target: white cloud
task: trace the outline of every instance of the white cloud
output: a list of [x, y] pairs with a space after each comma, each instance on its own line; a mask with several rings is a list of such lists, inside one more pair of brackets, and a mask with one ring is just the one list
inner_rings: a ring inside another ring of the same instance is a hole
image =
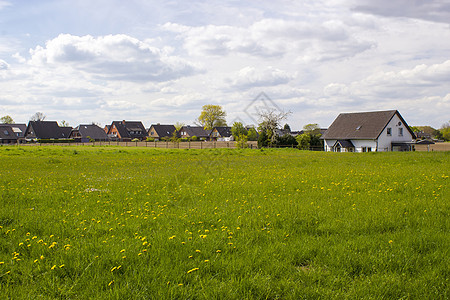
[[184, 41], [184, 46], [190, 54], [195, 55], [227, 56], [233, 54], [241, 54], [256, 57], [280, 57], [293, 52], [305, 60], [318, 60], [337, 59], [345, 57], [351, 57], [373, 47], [373, 42], [360, 38], [356, 38], [351, 34], [352, 28], [338, 20], [316, 21], [292, 21], [280, 19], [263, 19], [247, 27], [219, 26], [214, 25], [191, 27], [167, 22], [162, 28], [178, 33]]
[[148, 82], [160, 82], [172, 80], [197, 73], [201, 70], [193, 64], [178, 57], [168, 55], [164, 51], [139, 40], [126, 35], [110, 35], [98, 37], [86, 36], [75, 36], [67, 34], [62, 34], [47, 42], [45, 47], [40, 46], [30, 50], [31, 58], [29, 62], [31, 66], [57, 68], [63, 66], [87, 73], [98, 79]]
[[0, 59], [0, 71], [5, 70], [7, 70], [9, 67], [8, 63], [6, 63], [6, 61]]
[[450, 0], [398, 0], [394, 1], [390, 0], [354, 0], [348, 2], [352, 3], [354, 9], [362, 12], [390, 17], [404, 17], [422, 19], [434, 22], [450, 23]]
[[9, 6], [11, 6], [11, 3], [7, 1], [0, 0], [0, 10], [1, 10], [6, 7]]
[[253, 67], [244, 67], [231, 77], [226, 80], [231, 86], [240, 89], [245, 89], [257, 87], [261, 87], [274, 86], [287, 83], [295, 78], [295, 74], [289, 74], [289, 73], [276, 68], [270, 67], [262, 68], [258, 69]]

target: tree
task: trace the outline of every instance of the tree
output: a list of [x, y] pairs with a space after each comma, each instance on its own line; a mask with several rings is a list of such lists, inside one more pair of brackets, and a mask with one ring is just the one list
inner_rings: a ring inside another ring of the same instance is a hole
[[30, 121], [44, 121], [46, 117], [42, 112], [36, 112], [32, 117], [31, 115]]
[[10, 115], [6, 115], [0, 118], [0, 123], [5, 124], [13, 124], [15, 123], [13, 119]]
[[253, 127], [249, 129], [248, 132], [247, 136], [249, 141], [257, 141], [258, 139], [258, 134], [256, 130]]
[[441, 133], [442, 137], [445, 141], [450, 141], [450, 121], [446, 123], [445, 123], [441, 126], [440, 133]]
[[290, 134], [285, 134], [282, 136], [277, 137], [277, 145], [280, 147], [290, 147], [297, 146], [298, 143], [294, 137]]
[[286, 123], [283, 128], [285, 132], [291, 132], [291, 128], [290, 128], [289, 124]]
[[197, 120], [206, 130], [211, 130], [215, 127], [224, 126], [226, 126], [226, 113], [222, 108], [220, 105], [205, 105], [202, 107], [202, 111], [200, 115]]
[[232, 127], [231, 130], [232, 135], [235, 139], [236, 141], [239, 137], [239, 136], [243, 135], [247, 136], [248, 135], [248, 131], [247, 130], [243, 125], [241, 122], [234, 122]]
[[298, 148], [304, 150], [308, 150], [310, 146], [311, 139], [311, 135], [308, 133], [304, 133], [302, 134], [297, 136], [296, 139], [298, 143]]
[[180, 131], [183, 126], [185, 126], [185, 124], [181, 122], [176, 122], [174, 126], [177, 131]]
[[257, 142], [258, 148], [262, 149], [261, 148], [269, 146], [270, 141], [266, 131], [265, 130], [261, 130], [263, 131], [260, 131]]
[[247, 135], [241, 134], [235, 138], [236, 140], [236, 147], [239, 149], [243, 148], [247, 148], [248, 147], [247, 143], [248, 139]]
[[70, 126], [68, 122], [64, 120], [62, 120], [59, 124], [60, 127], [69, 127]]
[[274, 109], [259, 112], [260, 123], [258, 127], [260, 133], [265, 132], [268, 138], [270, 146], [276, 143], [276, 139], [277, 135], [276, 133], [277, 129], [279, 129], [281, 121], [285, 120], [291, 113], [290, 111], [286, 112], [282, 111], [278, 111]]
[[320, 132], [320, 128], [318, 124], [316, 123], [313, 123], [305, 125], [303, 127], [305, 133], [315, 134], [319, 134]]

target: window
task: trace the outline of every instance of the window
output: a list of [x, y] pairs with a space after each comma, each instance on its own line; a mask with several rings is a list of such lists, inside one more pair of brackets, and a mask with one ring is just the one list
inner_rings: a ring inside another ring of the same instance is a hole
[[362, 147], [362, 152], [367, 152], [367, 148], [366, 147]]
[[392, 128], [387, 128], [387, 135], [390, 136], [391, 136], [392, 132]]
[[399, 136], [403, 136], [403, 128], [399, 128], [398, 133]]

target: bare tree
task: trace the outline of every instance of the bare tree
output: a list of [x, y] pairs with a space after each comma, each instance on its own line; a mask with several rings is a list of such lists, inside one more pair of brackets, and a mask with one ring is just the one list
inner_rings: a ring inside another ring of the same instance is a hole
[[46, 117], [42, 112], [36, 112], [32, 117], [31, 115], [30, 121], [44, 121]]
[[265, 131], [272, 144], [276, 141], [276, 132], [281, 126], [281, 122], [289, 117], [292, 112], [290, 111], [286, 112], [275, 109], [271, 109], [258, 112], [259, 120], [260, 120], [259, 129], [261, 131]]

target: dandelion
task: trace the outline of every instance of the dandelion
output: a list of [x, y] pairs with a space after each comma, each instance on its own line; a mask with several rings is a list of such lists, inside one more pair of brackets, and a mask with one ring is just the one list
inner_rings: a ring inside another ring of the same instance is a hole
[[53, 265], [51, 268], [51, 270], [54, 270], [56, 267], [56, 265]]
[[121, 253], [125, 252], [125, 249], [120, 250], [120, 254]]
[[392, 244], [394, 242], [391, 240], [389, 240], [389, 244]]
[[195, 271], [199, 270], [199, 268], [194, 268], [192, 269], [188, 271], [187, 270], [187, 274], [191, 273]]
[[107, 284], [109, 285], [107, 286], [111, 286], [114, 282], [114, 280], [113, 280]]

